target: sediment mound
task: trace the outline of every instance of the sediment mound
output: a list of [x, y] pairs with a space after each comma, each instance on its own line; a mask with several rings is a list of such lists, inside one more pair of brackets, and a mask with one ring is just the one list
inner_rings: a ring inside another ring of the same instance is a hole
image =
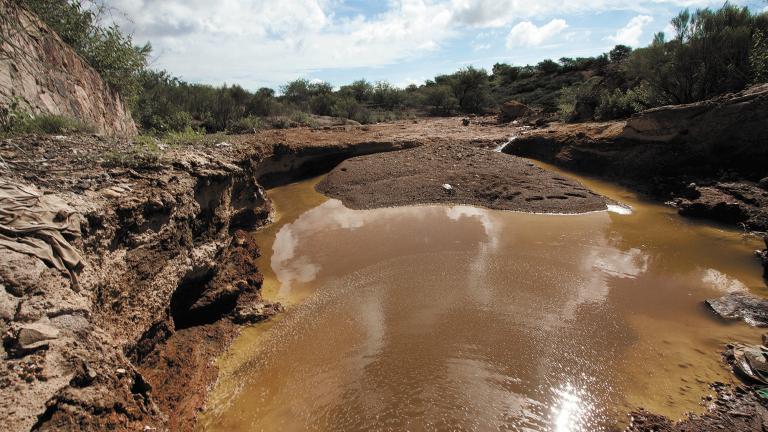
[[441, 144], [424, 146], [403, 151], [349, 159], [338, 166], [316, 188], [329, 196], [341, 199], [348, 208], [361, 209], [419, 204], [439, 204], [443, 203], [475, 205], [495, 209], [545, 213], [581, 213], [606, 209], [606, 199], [577, 183], [540, 168], [523, 159], [464, 145]]

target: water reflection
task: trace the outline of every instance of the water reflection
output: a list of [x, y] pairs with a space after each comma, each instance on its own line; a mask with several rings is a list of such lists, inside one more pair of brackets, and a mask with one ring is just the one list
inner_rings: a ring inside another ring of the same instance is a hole
[[[699, 307], [703, 299], [734, 290], [755, 289], [761, 283], [758, 265], [750, 260], [751, 245], [740, 240], [738, 235], [682, 222], [662, 208], [619, 197], [632, 203], [632, 214], [603, 212], [576, 216], [536, 215], [494, 211], [466, 206], [427, 206], [358, 211], [348, 210], [337, 200], [327, 200], [283, 222], [272, 243], [270, 265], [280, 286], [277, 300], [289, 303], [289, 310], [270, 331], [245, 332], [232, 349], [232, 357], [223, 363], [220, 383], [200, 424], [205, 430], [455, 430], [598, 431], [613, 427], [626, 410], [640, 404], [673, 417], [697, 408], [708, 381], [730, 379], [715, 355], [723, 339], [756, 337], [760, 332], [737, 326], [724, 326]], [[270, 192], [279, 205], [281, 197], [278, 190]]]
[[591, 425], [590, 416], [593, 408], [587, 399], [587, 392], [583, 389], [577, 389], [569, 383], [567, 383], [559, 388], [554, 389], [556, 400], [552, 408], [553, 426], [554, 432], [586, 432], [594, 430]]

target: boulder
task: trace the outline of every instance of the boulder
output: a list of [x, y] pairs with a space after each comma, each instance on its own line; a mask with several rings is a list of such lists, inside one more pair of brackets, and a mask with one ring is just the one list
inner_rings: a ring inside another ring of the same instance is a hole
[[522, 103], [512, 100], [503, 103], [501, 107], [501, 112], [499, 116], [499, 121], [502, 123], [506, 123], [517, 119], [523, 117], [531, 115], [533, 111], [530, 107]]
[[726, 319], [741, 319], [751, 326], [758, 327], [764, 327], [768, 326], [768, 300], [764, 298], [745, 292], [735, 292], [717, 299], [711, 299], [704, 301], [716, 314]]
[[759, 188], [760, 187], [765, 190], [768, 191], [768, 177], [765, 177], [758, 181]]
[[255, 304], [238, 306], [236, 309], [233, 317], [235, 322], [243, 324], [248, 323], [255, 323], [266, 319], [284, 310], [280, 303], [269, 304], [261, 303], [257, 303]]

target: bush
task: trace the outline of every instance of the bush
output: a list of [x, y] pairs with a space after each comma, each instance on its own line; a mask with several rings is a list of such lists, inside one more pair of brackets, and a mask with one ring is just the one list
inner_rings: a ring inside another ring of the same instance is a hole
[[560, 71], [560, 65], [556, 62], [550, 59], [546, 59], [548, 60], [544, 60], [537, 64], [536, 69], [543, 73], [548, 74], [556, 73]]
[[317, 123], [309, 114], [300, 111], [296, 111], [291, 115], [290, 119], [294, 124], [304, 126], [313, 127], [317, 127]]
[[0, 133], [9, 135], [26, 134], [58, 134], [91, 133], [95, 131], [94, 127], [76, 119], [60, 115], [42, 114], [35, 115], [31, 114], [22, 107], [22, 102], [18, 99], [14, 99], [7, 105], [0, 106]]
[[262, 127], [262, 122], [260, 118], [255, 116], [247, 116], [233, 122], [229, 127], [227, 132], [233, 134], [241, 134], [254, 133]]
[[97, 71], [112, 90], [116, 91], [132, 106], [141, 92], [140, 74], [145, 69], [152, 45], [134, 46], [131, 35], [122, 32], [117, 26], [104, 27], [99, 24], [97, 17], [105, 8], [101, 2], [80, 0], [66, 1], [34, 0], [25, 0], [21, 2], [44, 21]]
[[437, 115], [449, 115], [458, 106], [458, 102], [453, 92], [449, 86], [445, 85], [433, 85], [427, 87], [424, 91], [424, 95], [423, 104], [429, 107], [432, 114]]
[[631, 91], [623, 92], [619, 89], [616, 89], [612, 92], [608, 90], [601, 93], [597, 107], [596, 106], [594, 117], [598, 120], [609, 120], [628, 117], [638, 111], [638, 106], [633, 99], [634, 95]]
[[600, 93], [599, 88], [602, 84], [602, 79], [595, 77], [585, 82], [561, 89], [557, 104], [561, 119], [564, 121], [571, 122], [592, 120], [594, 118], [595, 110], [600, 102]]
[[343, 97], [336, 101], [334, 108], [334, 116], [353, 120], [363, 124], [370, 123], [371, 121], [371, 112], [361, 104], [353, 97]]
[[94, 133], [93, 127], [73, 118], [57, 115], [38, 115], [30, 118], [24, 124], [23, 131], [27, 133], [59, 134], [80, 133]]

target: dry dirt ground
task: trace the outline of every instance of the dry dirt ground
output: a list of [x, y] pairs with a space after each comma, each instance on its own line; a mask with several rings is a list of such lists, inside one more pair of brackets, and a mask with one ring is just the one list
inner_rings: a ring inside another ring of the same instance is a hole
[[[0, 374], [0, 430], [190, 430], [217, 374], [211, 360], [223, 351], [242, 325], [266, 319], [282, 308], [260, 297], [261, 276], [254, 262], [260, 251], [248, 233], [269, 223], [272, 210], [263, 188], [330, 169], [344, 160], [374, 153], [404, 150], [346, 162], [329, 176], [328, 194], [338, 194], [352, 206], [395, 205], [423, 202], [452, 202], [539, 211], [582, 211], [603, 208], [606, 202], [578, 185], [532, 167], [523, 160], [489, 151], [521, 131], [514, 125], [495, 125], [492, 119], [477, 118], [465, 127], [459, 117], [374, 125], [262, 131], [251, 135], [219, 137], [206, 143], [167, 147], [150, 153], [137, 148], [136, 143], [90, 136], [29, 136], [0, 140], [0, 180], [35, 187], [41, 194], [54, 195], [66, 204], [66, 214], [76, 215], [80, 231], [65, 238], [80, 256], [82, 265], [62, 272], [31, 255], [0, 249], [0, 329], [3, 341]], [[394, 190], [379, 201], [374, 189], [349, 189], [351, 183], [370, 180], [375, 174]], [[454, 192], [446, 193], [441, 184], [455, 182]], [[533, 174], [542, 184], [525, 183]], [[436, 171], [448, 177], [431, 180]], [[431, 162], [417, 167], [414, 162], [425, 159]], [[399, 166], [403, 172], [380, 171]], [[408, 175], [419, 180], [409, 184]]]

